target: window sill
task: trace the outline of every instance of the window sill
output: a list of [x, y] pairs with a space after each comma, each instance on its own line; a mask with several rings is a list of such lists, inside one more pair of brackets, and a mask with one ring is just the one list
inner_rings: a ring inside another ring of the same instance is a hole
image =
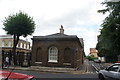
[[41, 64], [42, 64], [42, 62], [36, 62], [34, 63]]
[[47, 62], [51, 62], [56, 63], [59, 61], [54, 60], [50, 60]]

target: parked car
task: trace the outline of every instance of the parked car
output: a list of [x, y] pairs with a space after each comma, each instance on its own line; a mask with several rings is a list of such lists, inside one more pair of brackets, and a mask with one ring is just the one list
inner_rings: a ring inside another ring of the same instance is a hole
[[94, 62], [99, 63], [100, 63], [102, 62], [98, 59], [94, 59]]
[[104, 80], [106, 78], [113, 78], [119, 80], [120, 80], [120, 63], [116, 63], [103, 70], [100, 70], [98, 73], [98, 77], [100, 80]]
[[10, 80], [15, 80], [13, 79], [18, 80], [30, 80], [34, 79], [34, 76], [30, 75], [28, 75], [20, 73], [13, 72], [2, 70], [0, 70], [0, 80], [7, 80], [5, 79]]
[[120, 61], [116, 61], [116, 63], [120, 63]]

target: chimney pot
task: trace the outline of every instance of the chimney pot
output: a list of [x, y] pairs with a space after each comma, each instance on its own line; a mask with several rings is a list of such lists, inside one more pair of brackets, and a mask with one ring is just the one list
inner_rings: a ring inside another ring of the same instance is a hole
[[62, 25], [61, 24], [60, 33], [63, 34], [64, 34], [64, 30]]

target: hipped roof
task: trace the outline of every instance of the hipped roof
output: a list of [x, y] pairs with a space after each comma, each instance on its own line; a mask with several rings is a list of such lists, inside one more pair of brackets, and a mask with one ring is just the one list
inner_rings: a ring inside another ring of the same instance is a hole
[[75, 35], [69, 35], [58, 33], [54, 34], [45, 36], [33, 36], [34, 39], [39, 39], [50, 38], [48, 39], [52, 38], [56, 39], [57, 37], [58, 39], [65, 38], [79, 38]]
[[69, 35], [58, 33], [55, 34], [43, 36], [33, 36], [32, 40], [46, 41], [50, 41], [57, 40], [62, 41], [66, 40], [77, 41], [81, 46], [82, 48], [83, 46], [79, 39], [76, 35]]

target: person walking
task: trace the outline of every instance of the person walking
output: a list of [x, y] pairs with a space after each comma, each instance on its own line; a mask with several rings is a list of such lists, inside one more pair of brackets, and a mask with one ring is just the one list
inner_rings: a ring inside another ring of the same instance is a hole
[[5, 67], [8, 67], [9, 65], [9, 59], [8, 55], [5, 59]]

